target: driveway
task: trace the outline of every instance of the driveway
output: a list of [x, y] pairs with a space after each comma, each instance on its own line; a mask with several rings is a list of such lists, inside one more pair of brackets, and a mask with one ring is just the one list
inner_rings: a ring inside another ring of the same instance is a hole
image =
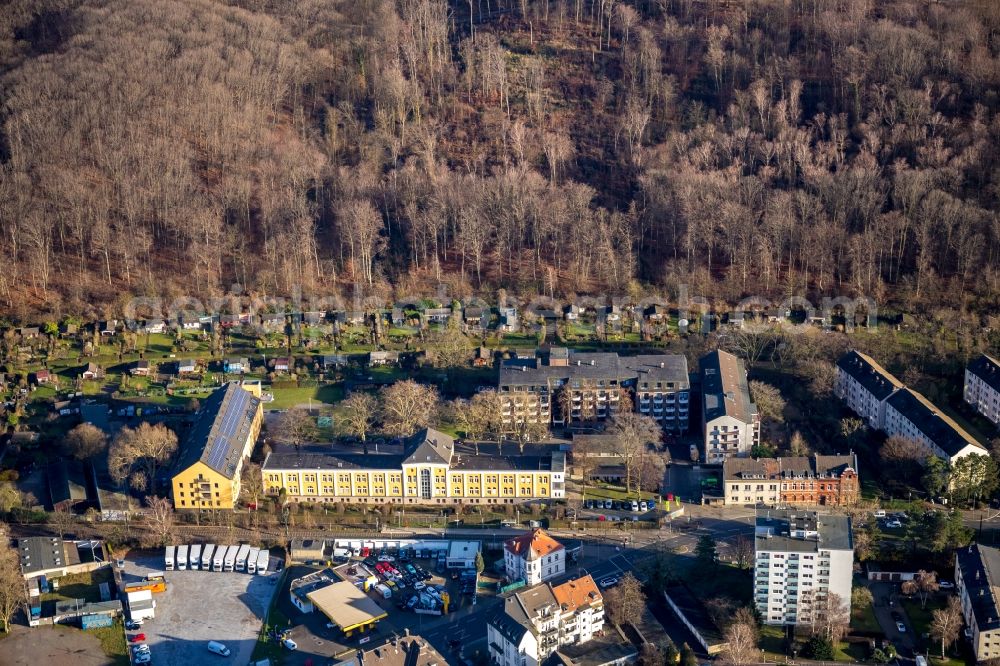
[[[879, 582], [869, 584], [874, 600], [874, 610], [875, 616], [888, 640], [895, 645], [900, 653], [906, 656], [912, 656], [915, 652], [917, 638], [903, 608], [898, 600], [898, 584]], [[904, 633], [899, 632], [896, 626], [896, 621], [893, 617], [893, 613], [897, 613], [908, 630]]]

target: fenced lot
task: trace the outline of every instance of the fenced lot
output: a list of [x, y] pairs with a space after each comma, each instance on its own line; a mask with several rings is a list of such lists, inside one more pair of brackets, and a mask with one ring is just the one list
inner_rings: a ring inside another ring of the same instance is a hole
[[[250, 660], [262, 622], [274, 593], [279, 573], [260, 575], [235, 572], [218, 572], [194, 570], [166, 572], [168, 586], [166, 592], [155, 594], [155, 619], [147, 620], [140, 630], [146, 637], [154, 664], [217, 665], [220, 658], [207, 651], [208, 640], [223, 642], [231, 651], [230, 663], [246, 665]], [[127, 558], [124, 574], [126, 582], [140, 579], [149, 573], [163, 570], [163, 550], [159, 549]]]

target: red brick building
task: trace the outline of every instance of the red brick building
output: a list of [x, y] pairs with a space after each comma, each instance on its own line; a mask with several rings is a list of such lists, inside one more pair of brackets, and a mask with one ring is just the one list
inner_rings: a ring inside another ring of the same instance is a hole
[[860, 488], [856, 455], [852, 453], [848, 455], [820, 455], [779, 458], [729, 458], [724, 463], [723, 468], [725, 505], [737, 505], [848, 506], [858, 502]]

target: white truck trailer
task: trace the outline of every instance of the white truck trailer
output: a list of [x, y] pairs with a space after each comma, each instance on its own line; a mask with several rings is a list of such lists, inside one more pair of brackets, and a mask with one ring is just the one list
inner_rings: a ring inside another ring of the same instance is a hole
[[176, 546], [170, 545], [165, 547], [165, 570], [171, 571], [174, 570], [175, 564]]
[[199, 570], [201, 565], [202, 548], [202, 544], [195, 544], [190, 547], [189, 560], [189, 568], [192, 570]]
[[246, 570], [247, 558], [251, 547], [247, 544], [242, 544], [237, 552], [235, 563], [235, 571], [240, 572], [245, 572]]
[[212, 569], [213, 559], [215, 548], [215, 544], [206, 544], [202, 552], [201, 563], [201, 570], [205, 571], [209, 571]]
[[269, 560], [269, 552], [266, 548], [259, 551], [256, 566], [256, 574], [266, 574], [268, 570]]
[[176, 562], [176, 566], [178, 570], [186, 570], [188, 567], [189, 549], [189, 545], [182, 545], [177, 547]]
[[227, 551], [227, 545], [218, 545], [213, 555], [212, 564], [212, 571], [224, 571], [224, 562]]
[[249, 574], [256, 574], [256, 564], [260, 549], [256, 547], [251, 547], [247, 556], [246, 567], [246, 572]]
[[239, 546], [235, 545], [229, 545], [227, 548], [224, 560], [223, 570], [229, 572], [234, 571], [235, 562]]

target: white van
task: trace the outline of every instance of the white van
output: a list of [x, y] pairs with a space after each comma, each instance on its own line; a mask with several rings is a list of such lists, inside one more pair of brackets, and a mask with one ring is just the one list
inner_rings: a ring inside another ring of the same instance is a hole
[[881, 519], [886, 518], [887, 515], [885, 510], [880, 509], [873, 512], [873, 516], [878, 519]]
[[209, 641], [207, 645], [207, 649], [211, 652], [220, 656], [229, 657], [231, 653], [230, 649], [223, 644], [219, 642], [215, 641]]

